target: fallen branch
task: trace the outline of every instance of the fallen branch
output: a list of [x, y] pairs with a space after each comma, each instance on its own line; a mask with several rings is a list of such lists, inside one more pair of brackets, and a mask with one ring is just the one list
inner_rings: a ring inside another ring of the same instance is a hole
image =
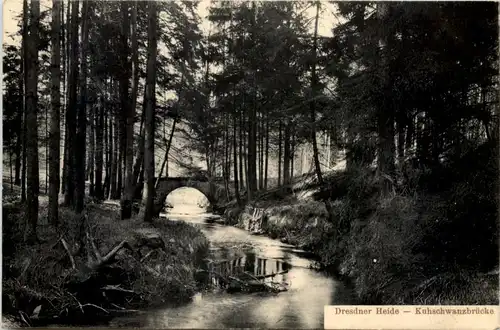
[[108, 314], [110, 313], [105, 309], [99, 306], [92, 304], [88, 303], [81, 306], [84, 307], [88, 306], [93, 307], [99, 309]]
[[90, 243], [92, 247], [94, 254], [95, 255], [98, 262], [101, 262], [102, 258], [98, 249], [96, 246], [95, 242], [91, 236], [90, 235], [89, 231], [86, 232], [87, 239]]
[[132, 247], [130, 245], [127, 241], [124, 240], [114, 248], [103, 258], [102, 259], [102, 264], [104, 264], [110, 261], [122, 248], [126, 248], [132, 251], [133, 251]]
[[51, 244], [50, 250], [54, 249], [62, 238], [62, 234], [61, 237], [60, 235], [58, 239], [52, 246]]
[[68, 292], [68, 293], [77, 303], [82, 313], [83, 314], [84, 314], [84, 310], [82, 305], [76, 298], [72, 293]]
[[101, 290], [110, 291], [117, 291], [131, 293], [135, 293], [135, 291], [126, 289], [119, 287], [119, 285], [108, 285], [106, 286], [101, 288]]
[[62, 241], [63, 246], [68, 254], [69, 257], [71, 262], [72, 268], [73, 269], [77, 268], [76, 267], [75, 261], [73, 255], [72, 255], [68, 245], [64, 238], [61, 238], [61, 243]]
[[117, 308], [121, 311], [125, 310], [125, 308], [116, 304], [112, 303], [111, 304], [111, 305]]
[[[99, 252], [94, 251], [95, 255], [96, 253], [96, 258], [98, 259], [96, 263], [90, 263], [88, 267], [94, 270], [102, 266], [107, 264], [112, 261], [112, 260], [116, 255], [122, 248], [126, 248], [132, 251], [133, 252], [134, 251], [128, 242], [124, 240], [111, 250], [105, 257], [101, 257]], [[94, 249], [97, 250], [97, 248]]]
[[143, 259], [142, 257], [140, 261], [141, 263], [147, 259], [153, 252], [158, 251], [156, 250], [157, 249], [153, 250], [147, 253], [145, 257], [144, 255]]

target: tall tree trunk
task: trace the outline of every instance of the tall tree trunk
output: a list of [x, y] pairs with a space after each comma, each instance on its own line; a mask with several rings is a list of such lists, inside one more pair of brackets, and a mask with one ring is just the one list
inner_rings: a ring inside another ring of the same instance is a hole
[[[224, 135], [224, 187], [226, 190], [226, 199], [229, 201], [231, 197], [229, 190], [229, 182], [231, 179], [231, 157], [229, 141], [229, 137], [230, 133], [229, 128], [229, 111], [224, 111], [224, 124], [225, 128]], [[223, 61], [223, 70], [226, 70], [226, 46], [224, 42], [222, 53], [224, 58]], [[224, 26], [223, 33], [226, 37], [226, 31]], [[231, 22], [232, 24], [232, 17]]]
[[88, 164], [90, 185], [89, 188], [89, 196], [95, 196], [95, 175], [94, 177], [95, 169], [95, 140], [96, 118], [95, 107], [90, 105], [89, 110], [90, 125], [89, 136], [89, 147], [90, 147]]
[[[162, 163], [160, 169], [160, 173], [159, 171], [158, 177], [155, 183], [155, 189], [156, 189], [159, 183], [159, 181], [162, 175], [164, 170], [168, 163], [169, 153], [172, 143], [175, 131], [175, 129], [179, 116], [178, 118], [178, 113], [176, 113], [172, 124], [172, 128], [166, 145], [165, 155]], [[182, 100], [183, 95], [183, 91], [184, 75], [182, 75], [181, 78], [181, 86], [179, 92], [180, 97]], [[165, 118], [164, 131], [164, 139], [166, 139], [166, 120]], [[168, 177], [168, 167], [166, 170], [166, 177]]]
[[[21, 176], [25, 171], [25, 100], [25, 79], [26, 75], [25, 60], [25, 46], [27, 34], [27, 23], [28, 19], [27, 6], [27, 0], [23, 0], [23, 12], [21, 34], [22, 39], [21, 46], [21, 53], [19, 85], [19, 93], [22, 97], [21, 108], [17, 115], [17, 123], [18, 123], [15, 153], [16, 153], [15, 168], [15, 177], [14, 181], [16, 185], [21, 185]], [[22, 201], [25, 201], [26, 197], [25, 192], [25, 181], [22, 181]]]
[[68, 81], [69, 87], [69, 99], [66, 111], [66, 127], [67, 143], [65, 160], [66, 164], [65, 183], [66, 183], [64, 204], [68, 206], [75, 206], [75, 174], [76, 170], [75, 165], [76, 162], [75, 153], [81, 153], [81, 150], [75, 150], [75, 135], [72, 133], [76, 131], [77, 94], [78, 72], [78, 24], [79, 2], [78, 0], [71, 2], [72, 9], [71, 12], [71, 43], [70, 50], [71, 54], [70, 59], [70, 72]]
[[[112, 199], [115, 193], [116, 187], [116, 146], [115, 142], [114, 137], [116, 133], [116, 128], [114, 124], [115, 118], [111, 107], [107, 109], [109, 113], [108, 117], [108, 135], [109, 157], [109, 193], [107, 198]], [[112, 95], [113, 86], [113, 82], [110, 80], [110, 95]]]
[[164, 159], [160, 168], [160, 171], [154, 187], [155, 187], [155, 189], [158, 187], [159, 181], [163, 173], [165, 166], [168, 161], [169, 152], [172, 144], [174, 134], [177, 121], [177, 116], [176, 116], [173, 121], [172, 128], [169, 137], [166, 147], [166, 149]]
[[286, 190], [287, 187], [290, 183], [290, 157], [291, 153], [290, 142], [290, 128], [291, 124], [287, 122], [286, 122], [284, 126], [284, 144], [283, 165], [283, 184]]
[[[64, 107], [65, 111], [62, 111], [62, 117], [64, 117], [63, 131], [64, 133], [63, 160], [63, 165], [61, 185], [61, 191], [66, 197], [67, 177], [69, 163], [68, 152], [69, 148], [68, 131], [68, 119], [67, 117], [69, 109], [70, 89], [71, 88], [70, 83], [71, 66], [70, 62], [71, 52], [71, 32], [72, 28], [71, 21], [71, 2], [68, 2], [66, 10], [66, 28], [62, 40], [64, 45], [65, 43], [63, 68], [64, 73], [63, 77], [65, 82], [64, 85]], [[67, 200], [65, 196], [65, 205]]]
[[279, 129], [278, 138], [278, 184], [277, 182], [278, 187], [281, 186], [281, 169], [282, 149], [282, 122], [280, 118], [279, 122], [279, 126], [278, 131]]
[[[144, 96], [143, 101], [143, 107], [141, 115], [140, 130], [139, 135], [138, 150], [137, 152], [133, 171], [134, 175], [134, 179], [136, 186], [142, 186], [143, 181], [140, 177], [141, 170], [143, 170], [144, 164], [144, 159], [145, 137], [145, 129], [144, 127], [146, 115], [146, 100]], [[146, 94], [146, 85], [144, 95]]]
[[11, 152], [13, 151], [9, 152], [9, 160], [10, 178], [10, 189], [12, 193], [13, 191], [13, 186], [14, 182], [13, 175], [13, 152]]
[[[233, 146], [233, 166], [234, 178], [233, 176], [234, 183], [235, 197], [238, 205], [241, 205], [241, 199], [239, 191], [240, 187], [239, 186], [238, 170], [237, 137], [236, 138], [237, 132], [237, 124], [236, 115], [237, 117], [235, 99], [236, 98], [234, 84], [233, 86], [233, 111], [232, 115], [233, 119], [233, 134], [232, 138]], [[241, 157], [240, 160], [241, 162]]]
[[326, 151], [325, 149], [326, 155], [326, 166], [327, 170], [329, 170], [331, 165], [331, 150], [332, 152], [331, 145], [331, 129], [326, 131], [325, 132], [325, 141], [326, 139], [325, 145]]
[[408, 157], [413, 148], [414, 142], [414, 120], [413, 116], [410, 116], [407, 121], [406, 130], [405, 149], [405, 155]]
[[258, 112], [256, 115], [257, 124], [256, 127], [256, 157], [257, 163], [256, 167], [257, 171], [256, 170], [257, 178], [256, 176], [257, 184], [257, 190], [261, 190], [261, 173], [262, 175], [261, 168], [261, 138], [261, 130], [260, 119], [260, 115]]
[[251, 200], [255, 191], [257, 191], [257, 136], [256, 132], [257, 128], [256, 107], [256, 97], [252, 101], [251, 109], [249, 114], [248, 129], [248, 155], [247, 159], [248, 163], [248, 171], [247, 173], [249, 186], [248, 187], [248, 199]]
[[[249, 113], [248, 130], [248, 170], [247, 174], [249, 183], [247, 196], [249, 201], [253, 198], [253, 194], [257, 189], [257, 127], [257, 90], [256, 73], [254, 70], [253, 74], [252, 85], [252, 98], [251, 105]], [[256, 15], [256, 2], [252, 2], [252, 14], [251, 23], [252, 27], [256, 25], [255, 17]], [[251, 40], [254, 40], [253, 35]]]
[[67, 129], [67, 111], [69, 104], [69, 94], [68, 90], [69, 86], [69, 79], [70, 67], [69, 62], [70, 42], [70, 21], [71, 23], [70, 12], [71, 4], [69, 1], [66, 8], [66, 15], [62, 14], [63, 20], [65, 16], [64, 30], [61, 39], [63, 47], [63, 90], [64, 106], [61, 112], [61, 128], [63, 144], [63, 151], [62, 158], [63, 162], [61, 180], [61, 193], [65, 195], [66, 188], [67, 158], [68, 138]]
[[23, 12], [22, 35], [22, 39], [21, 60], [23, 79], [22, 78], [23, 90], [22, 88], [23, 105], [22, 136], [22, 157], [21, 180], [21, 201], [24, 202], [26, 201], [26, 185], [27, 141], [27, 92], [26, 88], [28, 71], [27, 73], [27, 51], [28, 29], [29, 14], [28, 13], [28, 0], [23, 0]]
[[114, 199], [121, 199], [122, 182], [123, 176], [123, 155], [124, 157], [122, 138], [123, 133], [122, 120], [122, 115], [120, 114], [116, 120], [116, 126], [117, 124], [116, 133], [117, 131], [116, 138], [116, 148], [117, 152], [116, 167], [117, 165], [116, 174], [117, 174], [116, 179], [116, 189]]
[[[25, 91], [24, 87], [25, 81], [25, 43], [26, 34], [27, 10], [27, 0], [23, 0], [23, 21], [21, 33], [22, 40], [21, 47], [21, 54], [19, 84], [19, 95], [21, 95], [21, 108], [18, 112], [16, 117], [16, 121], [18, 125], [17, 130], [16, 144], [15, 151], [16, 155], [15, 164], [15, 177], [14, 181], [16, 185], [21, 185], [21, 168], [23, 160], [24, 155], [23, 150], [24, 146], [24, 142], [25, 104]], [[25, 200], [25, 192], [24, 194], [23, 201]]]
[[[380, 62], [381, 73], [380, 74], [380, 83], [384, 94], [380, 96], [380, 101], [377, 110], [377, 123], [379, 139], [378, 158], [378, 168], [379, 172], [390, 177], [394, 176], [394, 155], [395, 151], [394, 138], [394, 110], [392, 104], [386, 101], [387, 97], [386, 95], [390, 93], [390, 85], [388, 73], [388, 65], [389, 49], [388, 40], [390, 39], [387, 33], [381, 37], [382, 48]], [[377, 4], [377, 15], [379, 19], [383, 21], [390, 4], [381, 2]], [[384, 178], [382, 181], [382, 188], [386, 193], [392, 185], [390, 181]]]
[[[324, 189], [324, 182], [320, 165], [318, 148], [316, 136], [316, 117], [315, 102], [317, 83], [316, 67], [317, 49], [317, 42], [318, 26], [320, 6], [320, 2], [318, 0], [316, 3], [316, 9], [315, 26], [313, 42], [313, 58], [311, 74], [311, 83], [312, 99], [310, 103], [311, 129], [311, 135], [313, 150], [313, 155], [316, 175], [318, 180], [318, 184], [320, 185], [320, 189]], [[327, 200], [325, 204], [329, 217], [330, 221], [333, 221], [333, 210], [329, 201]]]
[[244, 169], [244, 177], [246, 189], [247, 197], [248, 199], [249, 189], [249, 184], [248, 165], [248, 154], [247, 152], [248, 148], [248, 144], [247, 135], [245, 131], [243, 131], [243, 138], [242, 143], [244, 144], [243, 146], [245, 151], [243, 155]]
[[97, 107], [95, 127], [95, 139], [96, 143], [95, 154], [95, 196], [98, 200], [102, 200], [104, 197], [102, 177], [103, 173], [103, 147], [104, 114], [102, 99], [100, 98], [98, 102]]
[[294, 171], [295, 153], [295, 143], [296, 143], [295, 139], [295, 135], [294, 130], [292, 125], [291, 132], [291, 144], [290, 149], [291, 147], [290, 154], [290, 183], [291, 183], [294, 176]]
[[66, 46], [65, 51], [66, 67], [66, 71], [65, 69], [66, 76], [65, 97], [66, 97], [65, 102], [66, 106], [69, 102], [69, 91], [68, 93], [69, 85], [69, 81], [71, 62], [71, 14], [72, 14], [71, 10], [72, 6], [71, 7], [70, 2], [68, 2], [66, 10], [66, 35], [64, 39], [66, 40], [65, 44]]
[[90, 1], [83, 1], [81, 31], [82, 38], [81, 61], [80, 92], [80, 103], [78, 108], [77, 119], [76, 142], [76, 147], [74, 151], [74, 157], [75, 161], [74, 165], [75, 173], [76, 198], [75, 209], [76, 213], [81, 213], [84, 208], [85, 187], [86, 147], [86, 131], [87, 117], [86, 112], [87, 104], [87, 62], [89, 26], [89, 11]]
[[[118, 159], [118, 121], [117, 114], [110, 114], [110, 125], [109, 129], [110, 133], [111, 158], [111, 164], [110, 187], [110, 199], [116, 199], [117, 191], [117, 174], [119, 160]], [[111, 89], [114, 90], [114, 85]]]
[[106, 148], [105, 159], [105, 164], [106, 170], [104, 184], [104, 199], [108, 199], [110, 194], [111, 171], [112, 155], [112, 114], [108, 111], [107, 107], [104, 111], [104, 132]]
[[318, 25], [319, 11], [320, 3], [316, 1], [316, 10], [315, 27], [313, 43], [314, 43], [313, 50], [313, 59], [311, 80], [312, 100], [310, 103], [311, 129], [311, 137], [313, 149], [313, 155], [315, 167], [316, 176], [320, 185], [323, 186], [323, 180], [322, 173], [320, 165], [319, 156], [316, 133], [316, 124], [315, 101], [314, 101], [317, 83], [316, 68], [317, 35]]
[[39, 32], [40, 8], [40, 1], [36, 1], [32, 0], [31, 2], [28, 40], [26, 44], [27, 49], [26, 64], [27, 77], [26, 84], [26, 110], [27, 132], [26, 148], [27, 154], [27, 217], [30, 229], [27, 239], [30, 241], [37, 241], [38, 206], [39, 184], [38, 142], [37, 108], [38, 106], [38, 73], [39, 75], [38, 62]]
[[[126, 117], [126, 149], [125, 172], [126, 179], [124, 193], [124, 197], [122, 203], [122, 208], [121, 219], [129, 219], [132, 214], [132, 202], [134, 198], [135, 186], [133, 169], [134, 157], [134, 129], [137, 93], [137, 84], [136, 77], [138, 78], [137, 69], [138, 62], [137, 29], [137, 2], [132, 2], [131, 27], [131, 45], [132, 49], [131, 68], [127, 62], [127, 73], [126, 92], [124, 87], [121, 93], [127, 94], [126, 103], [127, 116]], [[124, 13], [122, 29], [122, 43], [124, 48], [126, 48], [126, 54], [128, 54], [127, 38], [128, 30], [128, 13], [126, 18]], [[131, 74], [133, 76], [131, 101], [129, 105], [128, 92], [128, 80]], [[123, 102], [125, 99], [125, 95], [122, 100]], [[126, 5], [122, 5], [127, 9]]]
[[148, 41], [146, 87], [145, 101], [147, 102], [145, 123], [146, 133], [146, 140], [144, 160], [144, 166], [146, 178], [146, 205], [144, 222], [152, 222], [154, 211], [154, 196], [155, 192], [154, 185], [154, 177], [155, 173], [154, 164], [154, 128], [155, 92], [156, 70], [157, 36], [157, 10], [155, 2], [148, 2]]
[[50, 177], [48, 217], [50, 223], [53, 225], [58, 225], [58, 199], [60, 183], [60, 108], [61, 104], [60, 85], [61, 72], [60, 67], [60, 31], [61, 21], [60, 17], [61, 13], [60, 6], [62, 2], [58, 0], [52, 0], [52, 17], [51, 28], [52, 26], [51, 37], [52, 52], [51, 63], [51, 100], [52, 106], [50, 132], [49, 140], [50, 144], [49, 165], [49, 171]]
[[268, 177], [269, 149], [269, 113], [266, 114], [266, 119], [265, 138], [265, 168], [264, 189], [267, 189], [268, 185]]
[[[138, 3], [136, 0], [133, 5], [132, 16], [132, 74], [133, 78], [132, 83], [132, 94], [131, 96], [132, 108], [135, 114], [137, 104], [139, 77], [138, 48], [137, 35], [137, 11]], [[144, 158], [145, 136], [144, 131], [145, 111], [146, 103], [144, 97], [141, 115], [138, 147], [133, 168], [134, 194], [134, 198], [137, 191], [142, 188], [143, 178], [143, 172]]]
[[243, 116], [242, 107], [239, 111], [238, 115], [239, 119], [239, 143], [238, 147], [239, 159], [239, 168], [240, 182], [243, 189], [245, 186], [244, 176], [243, 165], [243, 146], [244, 142], [243, 131]]
[[229, 150], [230, 150], [229, 134], [229, 115], [227, 112], [224, 114], [225, 118], [225, 131], [224, 152], [225, 156], [224, 157], [224, 177], [226, 193], [227, 200], [231, 199], [230, 198], [229, 184], [230, 178], [230, 162], [231, 158]]
[[132, 77], [131, 100], [131, 112], [135, 117], [137, 103], [139, 79], [139, 72], [138, 49], [137, 24], [137, 19], [138, 1], [133, 1], [132, 5], [131, 18], [131, 73]]
[[402, 118], [398, 118], [400, 119], [397, 121], [398, 141], [398, 163], [399, 167], [401, 167], [404, 161], [405, 153], [405, 121], [407, 121]]
[[[66, 30], [65, 23], [66, 25], [65, 16], [64, 3], [65, 2], [61, 1], [60, 8], [60, 22], [61, 20], [60, 28], [60, 54], [62, 67], [61, 76], [61, 81], [62, 89], [60, 109], [60, 139], [63, 142], [60, 141], [60, 159], [64, 153], [64, 142], [65, 134], [64, 130], [65, 120], [65, 112], [62, 110], [66, 108], [66, 70], [66, 34]], [[61, 191], [62, 181], [60, 178], [59, 183], [59, 191]], [[61, 171], [59, 169], [60, 175], [61, 179]], [[63, 154], [61, 155], [61, 148]], [[59, 166], [61, 170], [61, 163]]]
[[[66, 111], [62, 111], [64, 114], [64, 120], [63, 129], [64, 135], [63, 139], [64, 143], [63, 150], [63, 166], [61, 180], [61, 193], [64, 194], [64, 205], [68, 205], [66, 198], [67, 179], [68, 167], [69, 166], [68, 161], [69, 163], [68, 156], [68, 150], [69, 146], [68, 135], [67, 120], [68, 122], [67, 114], [67, 110], [69, 106], [69, 102], [66, 102], [64, 109], [66, 109]], [[69, 3], [68, 6], [70, 6]]]
[[105, 99], [104, 101], [103, 99], [101, 104], [103, 117], [103, 157], [104, 165], [103, 163], [104, 175], [103, 186], [102, 188], [103, 196], [102, 198], [103, 200], [107, 198], [107, 185], [109, 181], [109, 173], [108, 168], [109, 160], [108, 129], [108, 125], [107, 110], [104, 106]]
[[48, 107], [45, 107], [45, 121], [44, 119], [45, 127], [44, 126], [45, 134], [44, 138], [45, 150], [45, 184], [44, 182], [45, 188], [45, 194], [48, 194], [48, 185], [49, 177], [48, 179], [49, 173], [49, 125], [48, 121], [49, 121]]
[[248, 155], [249, 154], [245, 153], [243, 158], [244, 164], [244, 177], [246, 189], [247, 197], [248, 198], [249, 183], [248, 168]]
[[[14, 163], [15, 170], [14, 175], [14, 185], [21, 185], [21, 172], [22, 150], [22, 146], [23, 140], [22, 142], [23, 126], [23, 115], [24, 111], [21, 105], [21, 109], [18, 112], [16, 121], [19, 125], [17, 129], [18, 130], [16, 140], [15, 153], [16, 155]], [[21, 78], [20, 94], [23, 95], [23, 81]]]
[[262, 114], [260, 119], [260, 123], [259, 154], [260, 157], [259, 162], [259, 188], [261, 191], [264, 187], [264, 147], [265, 129], [264, 114]]
[[[118, 94], [117, 96], [120, 101], [121, 111], [119, 111], [118, 120], [118, 133], [117, 137], [118, 139], [117, 143], [118, 149], [117, 176], [117, 193], [116, 198], [121, 200], [122, 194], [124, 176], [126, 153], [126, 124], [128, 113], [127, 106], [123, 107], [122, 100], [122, 88], [121, 79], [119, 79], [118, 84]], [[128, 78], [127, 81], [127, 89], [126, 93], [128, 98]], [[124, 103], [128, 103], [127, 99]], [[128, 64], [124, 64], [123, 67], [124, 67]], [[124, 71], [128, 70], [124, 68]]]

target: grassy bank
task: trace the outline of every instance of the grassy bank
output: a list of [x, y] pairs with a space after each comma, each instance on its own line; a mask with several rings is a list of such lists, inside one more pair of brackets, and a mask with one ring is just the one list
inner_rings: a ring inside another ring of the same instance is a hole
[[[475, 164], [469, 159], [463, 159], [463, 168], [456, 163], [452, 170], [446, 168], [432, 171], [413, 171], [408, 181], [396, 185], [393, 191], [381, 193], [379, 189], [381, 179], [373, 170], [361, 169], [348, 173], [338, 173], [327, 179], [327, 187], [320, 193], [315, 193], [315, 200], [300, 200], [291, 195], [273, 200], [254, 201], [254, 206], [265, 209], [268, 216], [262, 228], [271, 238], [278, 238], [312, 252], [320, 259], [318, 266], [335, 272], [353, 283], [360, 304], [498, 304], [498, 239], [496, 189], [496, 173], [494, 165], [483, 162], [481, 170], [472, 171], [467, 167]], [[234, 210], [226, 213], [241, 223], [252, 215]], [[324, 203], [325, 199], [332, 204], [334, 215], [329, 219]]]
[[[196, 291], [195, 271], [208, 251], [208, 241], [199, 230], [185, 223], [160, 220], [148, 224], [138, 219], [123, 221], [119, 219], [118, 207], [111, 205], [89, 204], [85, 219], [64, 208], [60, 208], [60, 218], [63, 223], [57, 230], [46, 223], [47, 211], [43, 202], [40, 212], [39, 238], [41, 242], [34, 245], [26, 245], [23, 238], [25, 221], [24, 210], [21, 204], [11, 203], [3, 207], [3, 312], [14, 316], [24, 325], [40, 325], [48, 323], [92, 324], [108, 318], [114, 314], [133, 309], [165, 304], [177, 304], [189, 300]], [[119, 251], [113, 255], [113, 249]]]

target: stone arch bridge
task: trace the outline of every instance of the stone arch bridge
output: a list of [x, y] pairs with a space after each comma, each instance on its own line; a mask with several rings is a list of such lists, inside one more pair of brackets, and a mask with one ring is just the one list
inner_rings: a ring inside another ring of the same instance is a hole
[[155, 202], [155, 213], [159, 214], [164, 207], [165, 200], [170, 193], [176, 189], [183, 187], [187, 187], [196, 189], [205, 195], [209, 201], [211, 210], [214, 211], [218, 210], [223, 204], [228, 202], [228, 195], [231, 195], [231, 192], [227, 192], [223, 181], [217, 180], [209, 180], [208, 178], [192, 177], [166, 177], [164, 178], [160, 178], [156, 189]]

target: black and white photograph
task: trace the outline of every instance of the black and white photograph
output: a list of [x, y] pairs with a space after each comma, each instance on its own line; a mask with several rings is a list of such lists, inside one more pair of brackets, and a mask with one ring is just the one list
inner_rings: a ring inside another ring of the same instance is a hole
[[284, 329], [324, 329], [326, 306], [499, 306], [499, 2], [482, 1], [219, 1], [3, 0], [2, 108], [2, 328], [75, 327], [175, 329], [267, 328]]

